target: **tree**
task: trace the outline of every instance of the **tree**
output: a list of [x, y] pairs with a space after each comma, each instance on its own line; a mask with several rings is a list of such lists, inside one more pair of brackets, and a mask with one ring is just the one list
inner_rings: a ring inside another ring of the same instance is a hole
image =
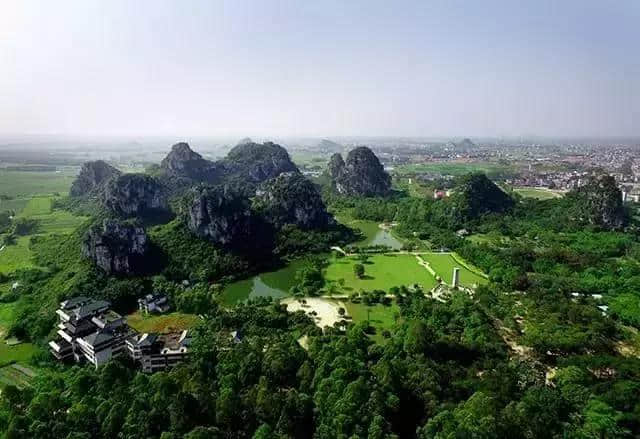
[[356, 277], [361, 279], [364, 277], [365, 273], [365, 269], [364, 265], [357, 263], [359, 264], [354, 264], [353, 268], [354, 274]]

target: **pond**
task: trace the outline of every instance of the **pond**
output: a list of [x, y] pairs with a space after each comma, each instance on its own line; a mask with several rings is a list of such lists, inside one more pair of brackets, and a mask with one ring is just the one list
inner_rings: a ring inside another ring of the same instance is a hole
[[276, 300], [290, 295], [289, 291], [295, 284], [295, 275], [297, 270], [305, 265], [305, 258], [301, 258], [293, 261], [283, 268], [273, 271], [261, 273], [250, 278], [234, 282], [228, 285], [224, 290], [222, 296], [222, 301], [225, 306], [233, 305], [251, 299], [261, 297], [272, 297]]
[[378, 223], [371, 221], [358, 220], [350, 223], [349, 226], [356, 228], [362, 231], [366, 238], [356, 244], [359, 246], [384, 245], [396, 250], [400, 249], [402, 247], [403, 243], [395, 237], [393, 235], [390, 229], [384, 229], [380, 227]]

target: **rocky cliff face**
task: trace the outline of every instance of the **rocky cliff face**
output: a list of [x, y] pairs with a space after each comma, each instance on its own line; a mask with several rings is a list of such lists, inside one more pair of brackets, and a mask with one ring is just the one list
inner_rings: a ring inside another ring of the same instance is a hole
[[236, 146], [230, 151], [225, 159], [220, 162], [224, 169], [225, 177], [232, 180], [254, 184], [258, 184], [275, 177], [285, 172], [299, 172], [298, 168], [291, 160], [287, 152], [282, 146], [269, 142], [263, 144], [253, 143], [243, 143]]
[[182, 214], [188, 227], [191, 232], [216, 244], [228, 247], [245, 247], [251, 245], [250, 240], [253, 231], [254, 219], [247, 199], [231, 193], [220, 187], [198, 187], [193, 189], [185, 198]]
[[257, 210], [276, 228], [281, 228], [287, 224], [293, 224], [304, 230], [315, 229], [325, 229], [333, 220], [327, 212], [324, 204], [318, 192], [311, 182], [299, 173], [290, 172], [281, 174], [275, 178], [268, 181], [259, 189], [258, 194], [254, 202]]
[[390, 192], [391, 184], [391, 177], [384, 171], [383, 167], [373, 152], [368, 147], [359, 147], [349, 152], [345, 162], [339, 154], [334, 154], [331, 158], [329, 163], [328, 172], [331, 178], [333, 186], [338, 193], [346, 195], [361, 196], [384, 196]]
[[103, 202], [106, 207], [116, 214], [123, 217], [141, 216], [158, 211], [163, 211], [168, 209], [168, 204], [167, 197], [163, 188], [154, 178], [143, 174], [125, 174], [109, 182], [104, 191]]
[[607, 230], [619, 229], [626, 225], [628, 220], [622, 201], [622, 195], [613, 177], [608, 175], [597, 177], [593, 177], [585, 185], [578, 188], [568, 194], [568, 200], [573, 202], [580, 218], [590, 224], [597, 225]]
[[144, 266], [143, 261], [148, 249], [148, 243], [147, 236], [143, 228], [135, 225], [115, 220], [106, 220], [90, 228], [85, 237], [82, 250], [83, 254], [108, 274], [131, 274], [143, 271]]
[[70, 189], [70, 195], [73, 197], [79, 197], [83, 196], [94, 195], [103, 190], [107, 183], [121, 175], [120, 171], [103, 161], [99, 160], [84, 163], [78, 176], [74, 181]]
[[160, 166], [168, 177], [183, 178], [194, 180], [198, 182], [212, 182], [217, 176], [215, 163], [205, 159], [199, 154], [193, 151], [187, 143], [182, 142], [173, 145], [171, 151], [162, 161]]

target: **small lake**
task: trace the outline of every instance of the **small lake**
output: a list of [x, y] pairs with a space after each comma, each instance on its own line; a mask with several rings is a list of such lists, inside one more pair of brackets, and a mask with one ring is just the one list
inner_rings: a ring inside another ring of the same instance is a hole
[[384, 245], [396, 250], [400, 249], [402, 247], [403, 243], [395, 237], [389, 229], [384, 229], [380, 228], [378, 223], [371, 221], [365, 221], [360, 220], [349, 223], [348, 225], [354, 228], [361, 230], [365, 236], [365, 239], [356, 244], [359, 246]]
[[222, 301], [224, 305], [233, 305], [251, 299], [262, 297], [272, 297], [276, 300], [290, 295], [289, 291], [295, 284], [295, 275], [298, 269], [304, 266], [306, 260], [302, 259], [298, 259], [293, 261], [283, 268], [273, 271], [261, 273], [250, 278], [234, 282], [228, 285], [223, 292]]

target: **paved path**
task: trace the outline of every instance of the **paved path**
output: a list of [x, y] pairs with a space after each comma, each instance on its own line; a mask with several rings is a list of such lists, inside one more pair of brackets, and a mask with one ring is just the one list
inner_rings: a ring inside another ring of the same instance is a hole
[[431, 268], [430, 264], [422, 258], [419, 254], [415, 253], [414, 254], [418, 261], [418, 264], [426, 268], [429, 273], [435, 277], [437, 276], [435, 271]]

